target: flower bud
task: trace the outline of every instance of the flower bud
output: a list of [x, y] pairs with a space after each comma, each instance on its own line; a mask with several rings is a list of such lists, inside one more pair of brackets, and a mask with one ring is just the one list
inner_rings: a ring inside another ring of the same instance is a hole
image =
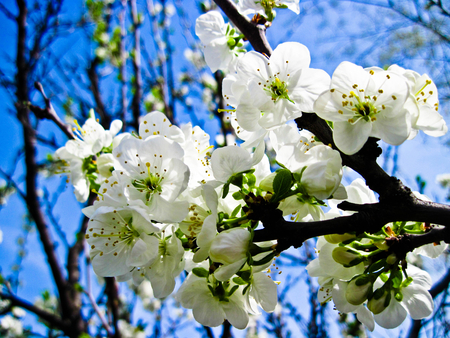
[[389, 255], [386, 259], [386, 263], [392, 265], [396, 263], [397, 261], [397, 256], [393, 253]]
[[210, 250], [210, 257], [214, 262], [218, 262], [224, 264], [231, 264], [246, 258], [249, 247], [251, 243], [251, 236], [250, 232], [246, 229], [242, 228], [234, 228], [227, 231], [223, 231], [215, 237], [211, 245]]
[[388, 250], [389, 248], [389, 246], [388, 246], [386, 241], [381, 241], [383, 242], [375, 242], [373, 243], [378, 249], [383, 250]]
[[348, 302], [353, 305], [359, 305], [363, 303], [369, 296], [372, 291], [372, 279], [367, 275], [361, 275], [352, 279], [349, 283], [348, 287], [347, 287], [345, 296]]
[[332, 255], [333, 259], [337, 262], [341, 264], [345, 267], [351, 267], [356, 265], [364, 261], [364, 257], [357, 251], [347, 247], [337, 247], [333, 250]]
[[332, 244], [338, 244], [340, 243], [356, 237], [355, 235], [346, 233], [344, 234], [336, 234], [326, 235], [324, 236], [326, 241]]
[[276, 175], [276, 172], [274, 172], [267, 176], [260, 182], [259, 186], [262, 190], [266, 191], [273, 192], [273, 182]]
[[391, 293], [383, 287], [378, 289], [374, 292], [374, 293], [372, 298], [368, 301], [367, 306], [370, 311], [375, 315], [381, 313], [386, 308], [387, 308], [391, 300]]

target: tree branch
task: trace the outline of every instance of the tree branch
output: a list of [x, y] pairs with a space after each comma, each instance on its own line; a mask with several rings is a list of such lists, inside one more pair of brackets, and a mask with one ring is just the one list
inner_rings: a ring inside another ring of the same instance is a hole
[[40, 207], [39, 199], [37, 189], [37, 181], [38, 169], [35, 156], [36, 148], [36, 133], [31, 123], [29, 115], [29, 110], [26, 103], [29, 101], [29, 95], [28, 80], [30, 67], [25, 58], [27, 38], [26, 26], [27, 22], [27, 8], [25, 0], [17, 0], [17, 4], [19, 9], [19, 14], [17, 18], [18, 32], [18, 37], [16, 63], [17, 70], [16, 77], [16, 82], [17, 88], [16, 95], [17, 99], [16, 103], [17, 117], [23, 128], [24, 147], [26, 174], [26, 192], [25, 201], [29, 212], [37, 228], [53, 277], [59, 296], [63, 318], [69, 320], [71, 325], [65, 332], [70, 337], [77, 337], [84, 331], [79, 331], [71, 321], [77, 318], [81, 318], [79, 310], [73, 302], [69, 290], [56, 254], [54, 244]]
[[9, 19], [13, 21], [16, 21], [16, 18], [12, 12], [8, 10], [4, 4], [0, 3], [0, 12], [1, 12]]
[[71, 128], [61, 121], [53, 107], [49, 98], [45, 94], [42, 84], [39, 82], [35, 82], [34, 85], [37, 90], [41, 93], [44, 99], [45, 103], [45, 108], [43, 109], [37, 106], [30, 104], [29, 109], [34, 113], [37, 118], [42, 119], [49, 119], [53, 121], [57, 125], [60, 130], [64, 132], [69, 139], [75, 139]]
[[99, 114], [102, 126], [106, 129], [108, 129], [111, 121], [109, 114], [107, 112], [101, 96], [99, 83], [99, 79], [97, 71], [97, 67], [99, 63], [97, 56], [91, 64], [87, 70], [87, 73], [91, 84], [90, 88], [92, 92], [96, 105], [96, 112]]
[[239, 30], [247, 39], [251, 44], [255, 51], [266, 54], [269, 57], [272, 53], [272, 49], [266, 38], [265, 33], [266, 29], [264, 25], [259, 25], [253, 22], [245, 16], [241, 15], [238, 11], [236, 5], [232, 1], [228, 0], [213, 0], [223, 11], [226, 15]]
[[0, 292], [0, 299], [7, 300], [11, 302], [10, 306], [16, 306], [27, 310], [37, 315], [41, 319], [47, 322], [56, 328], [63, 331], [67, 331], [69, 327], [68, 323], [63, 321], [61, 318], [32, 304], [14, 295]]
[[132, 17], [132, 24], [134, 35], [134, 54], [132, 59], [133, 61], [133, 67], [135, 75], [134, 86], [134, 93], [132, 101], [133, 121], [132, 125], [134, 126], [135, 130], [139, 130], [140, 105], [142, 93], [142, 85], [141, 62], [140, 39], [140, 21], [137, 10], [136, 0], [131, 0], [130, 4]]
[[386, 223], [397, 221], [416, 221], [444, 225], [444, 228], [435, 228], [422, 235], [407, 235], [398, 237], [396, 241], [391, 241], [393, 251], [397, 252], [399, 257], [404, 255], [415, 248], [430, 243], [443, 241], [450, 242], [450, 206], [443, 205], [436, 203], [422, 201], [416, 198], [408, 205], [393, 205], [389, 203], [381, 203], [358, 205], [347, 202], [340, 203], [339, 207], [344, 210], [360, 211], [350, 216], [343, 216], [328, 220], [309, 222], [290, 222], [283, 219], [281, 210], [266, 202], [250, 205], [253, 212], [249, 217], [260, 220], [264, 224], [264, 229], [255, 231], [254, 241], [278, 240], [277, 252], [282, 252], [291, 246], [300, 247], [304, 241], [311, 238], [331, 234], [342, 234], [352, 232], [359, 234], [366, 232], [373, 233], [378, 232]]

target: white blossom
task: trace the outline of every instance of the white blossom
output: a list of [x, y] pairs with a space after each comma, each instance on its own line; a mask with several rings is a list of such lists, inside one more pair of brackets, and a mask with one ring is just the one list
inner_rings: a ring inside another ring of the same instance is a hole
[[234, 328], [245, 329], [248, 325], [249, 317], [245, 307], [245, 299], [240, 289], [237, 290], [229, 297], [226, 290], [220, 294], [213, 294], [208, 285], [215, 287], [217, 283], [210, 283], [207, 278], [200, 278], [190, 273], [178, 291], [176, 297], [184, 308], [193, 309], [193, 314], [196, 321], [203, 325], [215, 327], [221, 325], [226, 318]]
[[[303, 112], [312, 112], [314, 102], [321, 93], [328, 88], [330, 78], [324, 71], [309, 68], [310, 60], [309, 50], [303, 44], [292, 42], [281, 44], [275, 49], [270, 58], [253, 51], [246, 53], [238, 62], [236, 74], [230, 74], [224, 79], [223, 86], [224, 97], [228, 104], [236, 108], [236, 117], [239, 127], [257, 135], [256, 140], [262, 140], [269, 130], [282, 125], [289, 121], [301, 116]], [[259, 142], [255, 144], [247, 146], [256, 146]], [[239, 137], [239, 130], [236, 131]]]
[[350, 155], [355, 153], [361, 149], [369, 137], [375, 137], [393, 145], [398, 145], [404, 142], [410, 134], [411, 128], [411, 114], [415, 114], [416, 107], [405, 104], [411, 99], [409, 86], [402, 76], [392, 72], [367, 70], [349, 62], [342, 62], [336, 69], [332, 77], [330, 89], [320, 95], [314, 105], [314, 110], [321, 118], [333, 122], [333, 139], [339, 149], [346, 154]]

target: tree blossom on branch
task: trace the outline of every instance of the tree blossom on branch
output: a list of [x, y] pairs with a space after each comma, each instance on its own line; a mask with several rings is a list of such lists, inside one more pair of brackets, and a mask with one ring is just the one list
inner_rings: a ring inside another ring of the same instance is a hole
[[[162, 112], [151, 112], [142, 118], [138, 132], [118, 134], [119, 122], [114, 121], [108, 132], [89, 119], [80, 131], [84, 138], [69, 142], [56, 153], [70, 170], [77, 197], [81, 202], [86, 199], [89, 185], [97, 191], [97, 201], [82, 210], [90, 219], [86, 234], [94, 270], [98, 275], [138, 284], [149, 279], [156, 298], [168, 297], [175, 289], [175, 279], [185, 269], [187, 276], [175, 296], [182, 306], [193, 310], [194, 319], [205, 326], [219, 326], [226, 320], [239, 329], [247, 327], [250, 314], [275, 311], [277, 286], [267, 271], [275, 256], [292, 246], [299, 247], [307, 239], [320, 236], [317, 243], [318, 256], [306, 269], [323, 286], [318, 296], [322, 303], [333, 300], [338, 310], [344, 313], [354, 312], [370, 331], [376, 324], [391, 329], [401, 324], [408, 314], [414, 319], [425, 318], [433, 312], [433, 301], [429, 293], [431, 279], [427, 273], [407, 262], [406, 254], [410, 251], [436, 257], [447, 248], [443, 242], [450, 242], [449, 227], [450, 208], [416, 196], [398, 180], [387, 175], [375, 162], [380, 153], [376, 143], [379, 139], [395, 146], [413, 138], [420, 129], [432, 136], [442, 136], [448, 129], [438, 111], [437, 90], [430, 78], [394, 65], [387, 70], [372, 67], [366, 69], [345, 61], [338, 66], [331, 77], [322, 70], [310, 68], [310, 53], [306, 46], [293, 42], [282, 43], [270, 54], [257, 50], [244, 53], [239, 32], [248, 32], [250, 22], [241, 16], [231, 18], [234, 23], [242, 22], [235, 28], [225, 21], [218, 10], [204, 14], [197, 20], [196, 32], [205, 48], [205, 59], [212, 71], [221, 70], [228, 73], [223, 81], [223, 95], [230, 108], [226, 110], [241, 144], [212, 150], [208, 135], [198, 126], [174, 126]], [[237, 7], [231, 1], [216, 1], [226, 14], [240, 9], [243, 15], [255, 10], [269, 22], [274, 20], [274, 9], [288, 8], [299, 13], [298, 1], [240, 1]], [[342, 182], [344, 165], [352, 168], [366, 180], [358, 179], [345, 188]], [[275, 152], [276, 167], [272, 171], [265, 150], [268, 137]], [[259, 34], [247, 37], [253, 46], [266, 45]], [[299, 126], [306, 125], [311, 133], [293, 126], [294, 119]], [[258, 21], [251, 26], [257, 31]], [[290, 215], [293, 222], [284, 219]]]

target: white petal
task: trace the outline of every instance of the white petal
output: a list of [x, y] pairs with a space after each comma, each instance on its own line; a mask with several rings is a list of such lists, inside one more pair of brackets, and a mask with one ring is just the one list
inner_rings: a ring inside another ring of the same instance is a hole
[[302, 44], [295, 42], [288, 42], [278, 45], [273, 52], [270, 58], [270, 62], [273, 72], [274, 73], [269, 75], [280, 74], [278, 75], [281, 81], [285, 81], [289, 78], [285, 74], [292, 74], [297, 71], [303, 68], [308, 68], [311, 60], [309, 51], [307, 47]]
[[252, 287], [250, 293], [266, 312], [273, 312], [277, 303], [277, 287], [274, 281], [270, 278], [263, 272], [253, 274]]
[[229, 146], [217, 149], [213, 153], [211, 159], [211, 164], [215, 177], [218, 181], [225, 182], [234, 174], [250, 169], [251, 169], [252, 165], [252, 160], [249, 152], [242, 148], [235, 146]]
[[402, 302], [405, 306], [413, 319], [422, 319], [429, 316], [433, 313], [434, 303], [432, 298], [429, 292], [420, 285], [416, 285], [413, 283], [407, 287], [402, 289], [403, 298]]
[[374, 316], [375, 322], [384, 328], [389, 329], [395, 328], [399, 326], [405, 319], [407, 315], [407, 311], [394, 297], [393, 292], [391, 292], [392, 297], [390, 302], [387, 308], [380, 313]]
[[366, 326], [368, 330], [372, 332], [374, 330], [375, 326], [375, 322], [373, 316], [373, 314], [364, 306], [359, 306], [357, 310], [356, 311], [357, 319]]
[[372, 123], [361, 119], [354, 124], [347, 122], [334, 122], [333, 138], [336, 145], [342, 152], [348, 155], [352, 155], [361, 149], [367, 141], [372, 129]]
[[[227, 319], [233, 327], [241, 330], [246, 328], [248, 324], [249, 318], [247, 311], [244, 308], [242, 303], [235, 302], [232, 298], [227, 302], [221, 302], [222, 307], [225, 313]], [[235, 291], [238, 292], [240, 291]]]

